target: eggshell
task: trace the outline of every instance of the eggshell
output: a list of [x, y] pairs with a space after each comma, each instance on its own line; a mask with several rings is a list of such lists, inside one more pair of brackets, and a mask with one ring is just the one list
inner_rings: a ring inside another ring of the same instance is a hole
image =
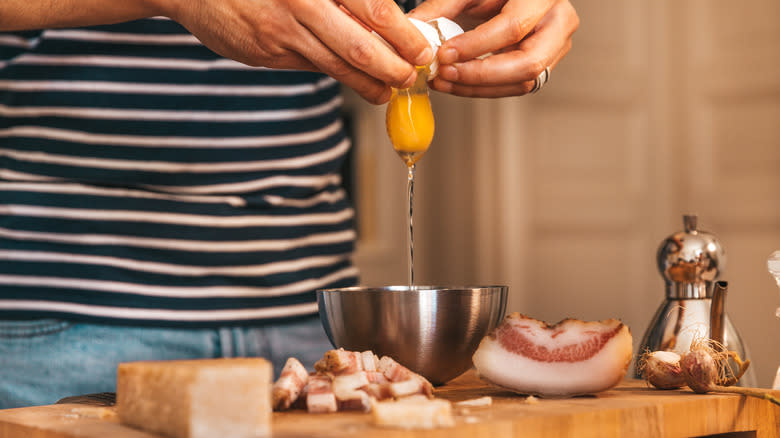
[[[464, 33], [463, 29], [455, 22], [444, 17], [440, 17], [426, 22], [413, 18], [408, 19], [423, 35], [428, 41], [433, 50], [434, 56], [433, 60], [429, 66], [429, 80], [434, 78], [438, 72], [438, 62], [436, 55], [439, 47], [446, 41], [460, 34]], [[378, 38], [389, 47], [393, 47], [375, 32], [371, 32]]]
[[463, 29], [455, 22], [447, 18], [440, 17], [423, 23], [422, 21], [412, 18], [408, 19], [420, 30], [431, 45], [433, 49], [433, 60], [428, 67], [429, 72], [428, 80], [434, 79], [439, 72], [439, 60], [436, 56], [440, 46], [447, 40], [463, 33]]
[[441, 44], [439, 34], [437, 30], [434, 26], [430, 24], [414, 18], [409, 18], [409, 21], [418, 28], [423, 35], [428, 41], [432, 48], [436, 51]]
[[464, 33], [464, 31], [458, 24], [451, 20], [444, 17], [440, 17], [435, 19], [427, 21], [427, 24], [439, 29], [438, 30], [446, 41], [456, 36]]

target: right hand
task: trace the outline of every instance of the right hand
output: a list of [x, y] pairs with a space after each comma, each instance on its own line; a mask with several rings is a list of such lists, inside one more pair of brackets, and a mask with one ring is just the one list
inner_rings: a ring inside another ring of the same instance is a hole
[[[338, 0], [348, 13], [331, 0], [194, 0], [179, 2], [164, 1], [167, 15], [184, 26], [205, 45], [218, 54], [252, 66], [315, 71], [327, 74], [352, 88], [370, 103], [379, 104], [388, 102], [391, 92], [390, 87], [406, 88], [412, 84], [416, 77], [415, 65], [424, 65], [431, 61], [432, 55], [428, 42], [392, 0]], [[371, 34], [365, 26], [374, 30], [396, 49], [396, 53]]]

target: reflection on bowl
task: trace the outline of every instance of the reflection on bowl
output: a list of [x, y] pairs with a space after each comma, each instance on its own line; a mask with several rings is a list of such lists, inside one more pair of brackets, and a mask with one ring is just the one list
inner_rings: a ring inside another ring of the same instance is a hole
[[390, 286], [376, 288], [364, 287], [318, 290], [317, 295], [320, 319], [330, 340], [335, 347], [356, 351], [370, 350], [380, 356], [387, 355], [438, 385], [460, 375], [472, 366], [471, 358], [481, 339], [501, 321], [505, 312], [508, 286], [460, 287], [422, 286]]

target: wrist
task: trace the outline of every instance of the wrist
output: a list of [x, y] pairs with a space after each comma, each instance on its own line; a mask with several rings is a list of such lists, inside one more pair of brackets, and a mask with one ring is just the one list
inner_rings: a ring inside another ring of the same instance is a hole
[[176, 20], [183, 3], [179, 0], [141, 0], [145, 8], [149, 13], [150, 16], [164, 16]]

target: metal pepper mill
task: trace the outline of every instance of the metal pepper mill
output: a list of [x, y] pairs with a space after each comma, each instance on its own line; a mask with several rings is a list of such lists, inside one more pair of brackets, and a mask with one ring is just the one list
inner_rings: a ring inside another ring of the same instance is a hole
[[[749, 358], [746, 347], [724, 310], [728, 285], [727, 281], [716, 281], [725, 264], [725, 253], [714, 234], [697, 229], [697, 215], [684, 215], [684, 231], [672, 234], [662, 242], [657, 252], [657, 265], [665, 281], [666, 298], [656, 312], [644, 336], [637, 353], [637, 359], [646, 351], [668, 350], [682, 354], [688, 352], [693, 339], [710, 338], [723, 344], [727, 350], [736, 351], [742, 359]], [[755, 371], [750, 367], [738, 382], [738, 386], [756, 386]], [[640, 377], [639, 370], [635, 370], [635, 376]]]

